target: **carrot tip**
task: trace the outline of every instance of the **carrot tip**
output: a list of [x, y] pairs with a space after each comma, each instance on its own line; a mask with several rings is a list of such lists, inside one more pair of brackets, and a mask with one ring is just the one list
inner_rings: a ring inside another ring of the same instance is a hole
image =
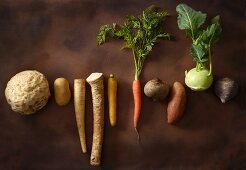
[[140, 140], [140, 136], [138, 132], [137, 128], [134, 128], [137, 134], [138, 140], [139, 142]]

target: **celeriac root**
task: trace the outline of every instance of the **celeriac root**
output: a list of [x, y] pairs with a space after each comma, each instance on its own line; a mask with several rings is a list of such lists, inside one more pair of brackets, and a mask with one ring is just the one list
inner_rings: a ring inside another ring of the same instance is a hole
[[101, 161], [101, 156], [103, 140], [104, 126], [104, 93], [103, 74], [101, 73], [93, 73], [85, 80], [90, 84], [91, 88], [93, 105], [93, 117], [94, 121], [93, 126], [93, 139], [91, 155], [90, 164], [92, 165], [96, 165], [96, 166], [100, 165]]
[[74, 82], [74, 104], [76, 120], [79, 134], [81, 146], [82, 148], [82, 152], [85, 153], [87, 152], [86, 142], [85, 131], [85, 80], [83, 79], [75, 79]]

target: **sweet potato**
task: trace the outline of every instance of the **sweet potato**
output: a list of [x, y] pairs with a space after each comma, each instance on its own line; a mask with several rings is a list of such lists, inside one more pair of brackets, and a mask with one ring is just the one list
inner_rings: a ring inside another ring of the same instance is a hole
[[184, 112], [186, 104], [186, 94], [184, 86], [180, 83], [179, 82], [175, 82], [172, 87], [167, 108], [167, 122], [170, 124], [174, 123], [179, 120], [182, 116]]

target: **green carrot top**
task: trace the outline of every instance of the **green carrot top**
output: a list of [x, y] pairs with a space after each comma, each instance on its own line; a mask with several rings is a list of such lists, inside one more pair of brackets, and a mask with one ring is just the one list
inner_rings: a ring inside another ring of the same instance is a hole
[[168, 15], [168, 13], [164, 11], [160, 12], [157, 12], [155, 6], [151, 6], [144, 10], [142, 15], [136, 16], [127, 16], [125, 22], [119, 26], [114, 23], [110, 26], [111, 25], [104, 25], [100, 27], [99, 33], [97, 37], [97, 42], [99, 46], [104, 43], [108, 37], [112, 37], [117, 38], [124, 39], [125, 42], [122, 48], [128, 48], [132, 49], [134, 59], [135, 69], [135, 80], [139, 80], [140, 76], [143, 66], [144, 62], [148, 55], [151, 51], [158, 38], [170, 39], [170, 35], [163, 31], [163, 22]]

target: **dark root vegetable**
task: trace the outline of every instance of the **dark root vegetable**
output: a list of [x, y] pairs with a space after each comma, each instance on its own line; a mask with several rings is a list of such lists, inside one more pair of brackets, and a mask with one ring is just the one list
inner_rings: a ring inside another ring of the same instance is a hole
[[216, 95], [220, 98], [222, 103], [224, 103], [228, 101], [237, 95], [238, 91], [238, 86], [237, 82], [236, 82], [233, 80], [229, 78], [223, 78], [219, 80], [215, 83], [214, 91], [215, 90]]
[[164, 82], [161, 80], [157, 78], [155, 78], [147, 82], [145, 86], [144, 87], [144, 91], [145, 95], [151, 98], [155, 101], [159, 101], [164, 100], [167, 96], [169, 92], [169, 85], [165, 82]]

